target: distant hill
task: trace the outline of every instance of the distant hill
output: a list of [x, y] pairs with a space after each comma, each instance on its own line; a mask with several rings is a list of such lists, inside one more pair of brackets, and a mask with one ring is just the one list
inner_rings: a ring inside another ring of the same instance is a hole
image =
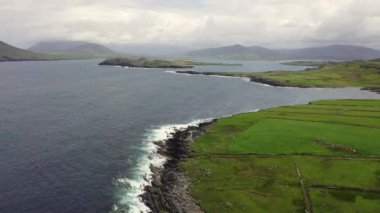
[[179, 55], [183, 56], [184, 55], [192, 49], [183, 46], [172, 44], [165, 44], [145, 43], [134, 43], [130, 44], [107, 44], [107, 46], [112, 48], [114, 50], [124, 53], [132, 53], [135, 55], [155, 57], [157, 56], [160, 57], [168, 57], [166, 56], [172, 57], [170, 56], [177, 57]]
[[54, 58], [51, 56], [46, 54], [38, 53], [18, 48], [10, 45], [1, 41], [0, 42], [0, 61], [16, 61], [35, 60], [51, 60]]
[[188, 53], [188, 56], [195, 57], [201, 57], [234, 60], [283, 60], [296, 59], [333, 60], [366, 60], [380, 57], [380, 51], [373, 49], [359, 46], [341, 45], [334, 45], [322, 47], [318, 47], [294, 49], [272, 49], [256, 46], [247, 47], [240, 45], [233, 45], [224, 47], [204, 49], [193, 51]]
[[365, 47], [348, 45], [330, 45], [332, 46], [318, 47], [307, 48], [297, 49], [290, 49], [276, 50], [282, 54], [288, 56], [292, 58], [303, 59], [310, 59], [333, 60], [365, 60], [372, 59], [380, 57], [380, 51], [373, 49]]
[[221, 59], [236, 60], [272, 60], [283, 59], [283, 56], [274, 50], [257, 46], [246, 47], [238, 44], [235, 45], [216, 48], [211, 48], [199, 50], [192, 51], [188, 53], [189, 56], [196, 57], [201, 57]]
[[53, 42], [41, 42], [27, 49], [36, 52], [52, 54], [62, 54], [75, 57], [82, 58], [110, 57], [115, 56], [122, 55], [102, 45], [93, 43], [86, 42], [70, 41], [55, 41]]

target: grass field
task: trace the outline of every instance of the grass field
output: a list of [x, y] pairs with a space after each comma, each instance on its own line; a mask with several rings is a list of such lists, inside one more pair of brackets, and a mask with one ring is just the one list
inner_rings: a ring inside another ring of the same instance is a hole
[[211, 126], [206, 134], [200, 137], [193, 145], [196, 155], [181, 163], [191, 181], [191, 193], [206, 212], [367, 212], [380, 212], [380, 100], [331, 100], [329, 101], [316, 101], [306, 105], [288, 106], [264, 110], [254, 113], [245, 113], [222, 119]]
[[317, 69], [298, 72], [284, 72], [278, 71], [257, 73], [255, 76], [279, 82], [292, 86], [317, 87], [375, 87], [379, 87], [380, 83], [380, 61], [351, 61], [349, 62], [343, 62], [321, 67]]
[[327, 64], [319, 68], [301, 71], [278, 71], [256, 72], [205, 72], [183, 71], [179, 71], [178, 73], [198, 74], [207, 75], [215, 75], [239, 77], [245, 77], [249, 78], [253, 81], [268, 84], [275, 86], [304, 87], [358, 87], [371, 90], [376, 92], [380, 92], [380, 60], [370, 60], [368, 61], [352, 61]]

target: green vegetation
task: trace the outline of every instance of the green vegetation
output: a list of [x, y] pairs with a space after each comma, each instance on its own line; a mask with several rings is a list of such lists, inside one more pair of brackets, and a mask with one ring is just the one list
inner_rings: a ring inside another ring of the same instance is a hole
[[263, 110], [253, 113], [245, 113], [222, 119], [212, 125], [205, 134], [192, 144], [195, 153], [193, 157], [181, 163], [191, 181], [191, 193], [206, 212], [367, 212], [376, 212], [380, 210], [380, 100], [327, 100], [325, 101], [314, 101], [307, 105], [287, 106]]
[[14, 47], [5, 43], [0, 41], [0, 62], [3, 61], [11, 61], [30, 60], [51, 60], [55, 57], [47, 54], [33, 52]]
[[279, 71], [256, 73], [252, 76], [260, 78], [266, 79], [286, 85], [290, 86], [311, 87], [365, 87], [372, 88], [379, 87], [380, 83], [380, 62], [376, 61], [352, 61], [350, 62], [344, 62], [322, 67], [318, 69], [302, 71], [300, 72], [283, 72]]
[[212, 58], [226, 60], [277, 60], [288, 59], [290, 58], [274, 50], [262, 47], [256, 46], [247, 47], [237, 44], [236, 45], [220, 47], [216, 48], [210, 48], [198, 50], [193, 51], [188, 53], [189, 56], [199, 58]]
[[100, 63], [98, 64], [101, 65], [110, 65], [114, 66], [133, 67], [154, 68], [193, 68], [193, 66], [215, 65], [222, 66], [237, 66], [241, 64], [231, 64], [215, 63], [211, 63], [197, 62], [189, 60], [179, 60], [149, 59], [143, 57], [138, 59], [132, 58], [117, 58], [107, 59]]
[[312, 69], [301, 71], [279, 71], [257, 72], [195, 72], [191, 71], [179, 72], [180, 73], [210, 75], [230, 76], [237, 77], [246, 77], [256, 82], [264, 83], [275, 86], [304, 87], [361, 87], [361, 88], [380, 92], [380, 60], [370, 60], [368, 61], [356, 61], [342, 62], [324, 66], [316, 69]]
[[188, 53], [189, 56], [200, 58], [215, 58], [227, 60], [359, 60], [366, 60], [380, 57], [380, 51], [373, 49], [364, 47], [348, 45], [335, 45], [316, 47], [289, 49], [273, 49], [257, 46], [244, 46], [238, 44], [234, 45], [196, 50]]

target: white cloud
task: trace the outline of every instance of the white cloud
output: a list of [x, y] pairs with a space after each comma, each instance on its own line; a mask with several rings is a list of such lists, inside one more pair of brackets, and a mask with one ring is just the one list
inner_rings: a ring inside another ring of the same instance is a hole
[[68, 0], [64, 1], [46, 0], [0, 0], [0, 39], [14, 44], [26, 46], [40, 40], [64, 39], [85, 40], [103, 43], [168, 43], [196, 47], [200, 46], [223, 45], [238, 43], [249, 45], [264, 45], [274, 47], [307, 46], [320, 44], [347, 43], [366, 45], [380, 48], [380, 2], [376, 0], [286, 0], [231, 0], [227, 1], [215, 0], [113, 0], [106, 1], [94, 0]]

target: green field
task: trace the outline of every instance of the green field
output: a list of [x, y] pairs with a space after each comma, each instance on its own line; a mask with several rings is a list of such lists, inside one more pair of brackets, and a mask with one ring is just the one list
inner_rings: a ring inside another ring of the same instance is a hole
[[306, 105], [288, 106], [264, 110], [254, 113], [245, 113], [222, 119], [212, 125], [205, 134], [193, 143], [194, 156], [181, 163], [191, 181], [191, 193], [206, 212], [367, 212], [380, 212], [380, 100], [335, 100], [333, 101], [316, 101]]
[[371, 60], [367, 61], [351, 61], [335, 63], [326, 63], [319, 68], [300, 71], [278, 71], [256, 72], [205, 72], [183, 71], [179, 71], [178, 73], [198, 74], [205, 75], [216, 75], [238, 77], [245, 77], [249, 78], [253, 81], [278, 86], [301, 87], [332, 87], [336, 88], [341, 87], [358, 87], [379, 92], [380, 92], [380, 60]]
[[278, 71], [257, 73], [255, 76], [279, 82], [291, 86], [316, 87], [364, 87], [375, 88], [380, 86], [380, 61], [352, 61], [350, 62], [345, 62], [333, 64], [316, 69], [297, 72], [282, 72]]

